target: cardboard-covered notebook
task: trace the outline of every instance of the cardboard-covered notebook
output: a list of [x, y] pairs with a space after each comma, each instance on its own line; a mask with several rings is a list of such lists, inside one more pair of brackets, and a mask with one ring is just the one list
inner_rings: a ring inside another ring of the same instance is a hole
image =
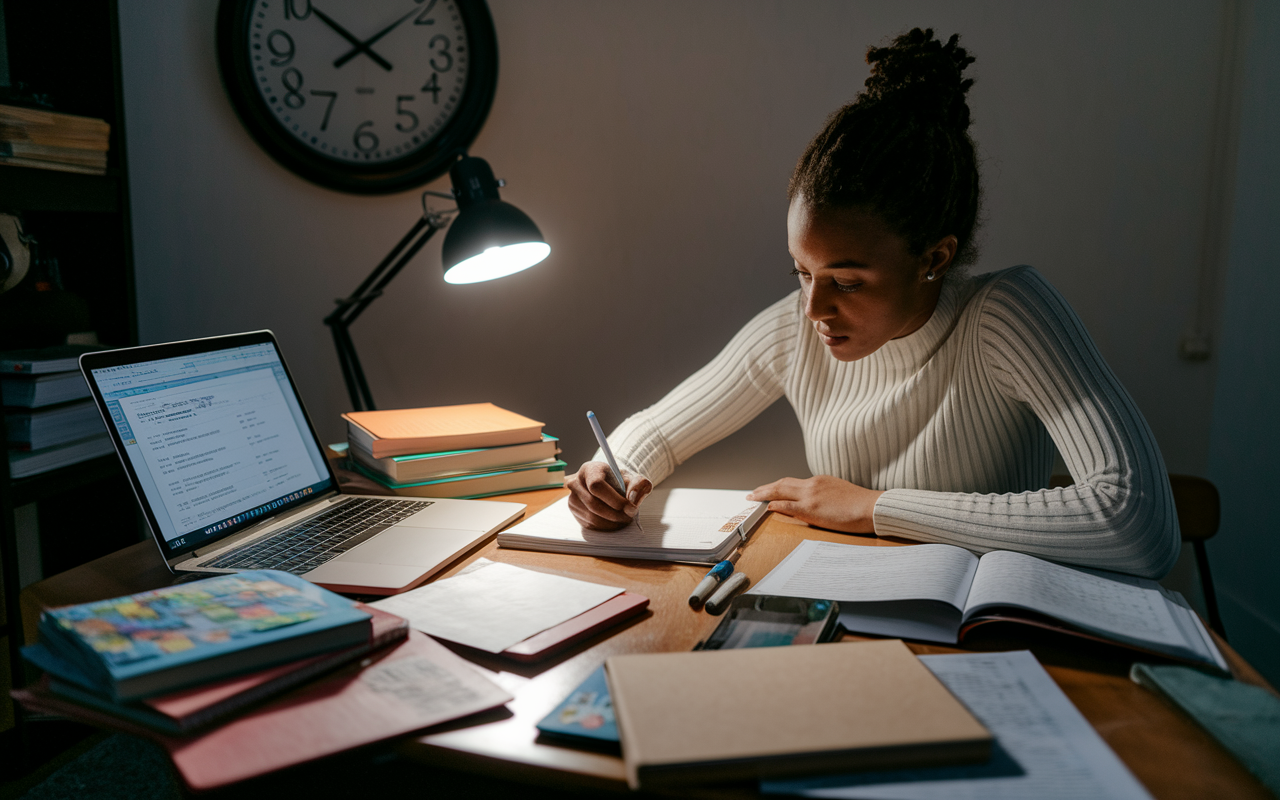
[[985, 761], [990, 755], [992, 736], [899, 640], [811, 646], [621, 655], [608, 658], [606, 668], [630, 787], [647, 789], [721, 781], [952, 764]]

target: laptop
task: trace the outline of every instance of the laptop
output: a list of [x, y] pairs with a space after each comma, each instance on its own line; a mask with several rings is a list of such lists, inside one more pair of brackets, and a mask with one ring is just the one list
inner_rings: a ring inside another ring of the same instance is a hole
[[524, 504], [491, 501], [342, 495], [271, 331], [256, 332], [84, 354], [79, 363], [164, 560], [174, 573], [226, 573], [252, 569], [281, 569], [338, 592], [392, 595], [414, 587], [524, 513]]

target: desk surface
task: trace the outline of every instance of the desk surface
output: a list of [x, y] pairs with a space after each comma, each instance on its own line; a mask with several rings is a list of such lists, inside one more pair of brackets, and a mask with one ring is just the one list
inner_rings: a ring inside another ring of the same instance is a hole
[[[687, 607], [687, 597], [705, 572], [705, 567], [655, 562], [619, 561], [501, 549], [491, 540], [441, 575], [450, 576], [477, 557], [622, 587], [651, 598], [648, 612], [547, 662], [525, 666], [469, 650], [457, 650], [517, 698], [504, 709], [488, 714], [477, 724], [446, 726], [400, 745], [403, 754], [425, 763], [541, 784], [626, 791], [622, 762], [617, 757], [538, 742], [534, 726], [610, 654], [688, 650], [712, 631], [719, 619]], [[1264, 787], [1186, 716], [1126, 678], [1130, 660], [1125, 650], [1021, 630], [1014, 636], [986, 635], [967, 641], [964, 649], [909, 643], [918, 654], [1031, 649], [1062, 689], [1151, 793], [1158, 798], [1271, 797]], [[143, 542], [28, 587], [21, 595], [25, 631], [34, 632], [41, 608], [118, 596], [168, 585], [173, 580], [153, 543]], [[908, 543], [814, 529], [785, 517], [770, 515], [744, 551], [738, 569], [758, 580], [805, 538], [874, 546], [900, 546]], [[526, 503], [532, 514], [565, 494], [565, 490], [548, 490], [495, 498]], [[1229, 647], [1219, 642], [1238, 679], [1266, 687], [1265, 681]]]

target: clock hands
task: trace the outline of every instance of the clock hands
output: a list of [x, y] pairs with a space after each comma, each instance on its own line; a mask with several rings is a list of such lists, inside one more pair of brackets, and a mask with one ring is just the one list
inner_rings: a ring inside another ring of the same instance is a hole
[[[419, 10], [415, 8], [378, 33], [363, 42], [353, 42], [356, 46], [343, 56], [334, 61], [333, 66], [339, 68], [363, 51], [368, 52], [371, 45], [389, 33], [409, 18], [417, 14]], [[390, 65], [387, 65], [386, 69], [390, 70]]]
[[352, 58], [361, 51], [386, 71], [392, 71], [392, 64], [368, 48], [368, 43], [363, 43], [328, 16], [322, 12], [313, 4], [310, 9], [321, 21], [353, 45], [354, 49], [347, 55]]

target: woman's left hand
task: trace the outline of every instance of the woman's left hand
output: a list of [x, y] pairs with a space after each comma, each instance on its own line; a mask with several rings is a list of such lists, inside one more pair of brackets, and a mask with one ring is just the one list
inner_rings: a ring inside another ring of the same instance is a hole
[[778, 512], [822, 528], [851, 533], [874, 533], [873, 513], [876, 501], [883, 492], [867, 489], [831, 476], [820, 475], [807, 479], [784, 478], [757, 488], [747, 496], [748, 500], [767, 501], [769, 510]]

